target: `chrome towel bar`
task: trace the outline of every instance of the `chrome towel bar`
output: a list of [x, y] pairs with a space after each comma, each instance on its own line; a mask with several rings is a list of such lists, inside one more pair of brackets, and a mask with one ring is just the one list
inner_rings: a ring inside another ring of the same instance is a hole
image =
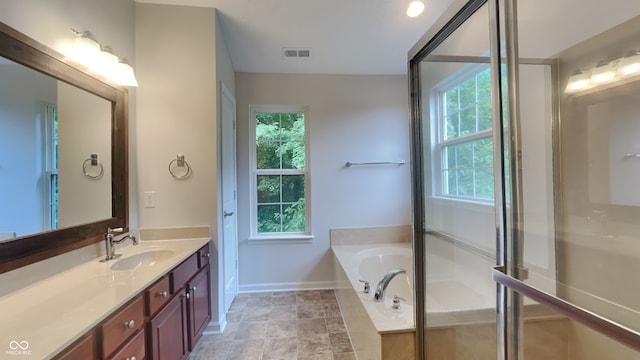
[[404, 165], [406, 161], [402, 160], [398, 160], [400, 161], [395, 161], [375, 162], [346, 162], [345, 165], [347, 167], [355, 166], [368, 165]]

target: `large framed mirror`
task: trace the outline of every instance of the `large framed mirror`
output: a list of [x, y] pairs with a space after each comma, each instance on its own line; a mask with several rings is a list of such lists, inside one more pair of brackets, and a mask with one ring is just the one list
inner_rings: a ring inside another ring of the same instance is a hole
[[127, 90], [90, 73], [55, 51], [0, 22], [0, 274], [8, 271], [101, 241], [108, 227], [122, 227], [128, 232], [128, 211]]

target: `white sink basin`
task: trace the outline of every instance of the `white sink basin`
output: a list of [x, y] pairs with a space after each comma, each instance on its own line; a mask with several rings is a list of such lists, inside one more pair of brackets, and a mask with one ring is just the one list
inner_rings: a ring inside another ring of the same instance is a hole
[[111, 267], [112, 270], [133, 270], [138, 268], [142, 266], [153, 266], [157, 262], [161, 260], [165, 259], [173, 255], [175, 253], [171, 250], [150, 250], [143, 252], [126, 257], [121, 259], [114, 263]]

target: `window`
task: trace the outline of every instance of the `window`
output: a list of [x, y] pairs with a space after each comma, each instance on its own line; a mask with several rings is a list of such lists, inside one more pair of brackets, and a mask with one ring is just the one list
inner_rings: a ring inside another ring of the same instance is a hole
[[43, 209], [43, 224], [45, 229], [54, 229], [58, 228], [58, 126], [57, 109], [54, 105], [46, 104], [43, 108], [43, 158], [43, 185], [42, 189]]
[[251, 106], [251, 128], [254, 132], [252, 136], [251, 162], [252, 170], [251, 184], [253, 196], [252, 211], [252, 237], [265, 238], [308, 238], [309, 230], [309, 206], [308, 151], [306, 130], [308, 118], [306, 108], [286, 106]]
[[491, 87], [490, 68], [483, 66], [464, 71], [464, 76], [455, 75], [455, 79], [445, 86], [438, 90], [439, 128], [439, 139], [436, 152], [441, 158], [439, 162], [441, 174], [441, 180], [440, 195], [448, 197], [464, 198], [472, 200], [489, 201], [494, 199], [493, 154], [492, 126]]

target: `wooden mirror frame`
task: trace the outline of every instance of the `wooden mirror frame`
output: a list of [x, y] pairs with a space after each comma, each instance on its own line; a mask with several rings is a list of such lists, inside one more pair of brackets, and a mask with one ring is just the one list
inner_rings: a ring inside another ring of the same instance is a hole
[[112, 217], [94, 222], [22, 236], [11, 240], [0, 242], [0, 273], [4, 273], [51, 257], [95, 243], [103, 240], [108, 227], [121, 227], [128, 231], [129, 223], [128, 200], [128, 133], [127, 129], [128, 93], [126, 89], [90, 73], [61, 54], [8, 26], [0, 21], [0, 56], [82, 89], [107, 100], [112, 103], [112, 127], [111, 140], [112, 158], [111, 162], [112, 176], [111, 180], [112, 188]]

